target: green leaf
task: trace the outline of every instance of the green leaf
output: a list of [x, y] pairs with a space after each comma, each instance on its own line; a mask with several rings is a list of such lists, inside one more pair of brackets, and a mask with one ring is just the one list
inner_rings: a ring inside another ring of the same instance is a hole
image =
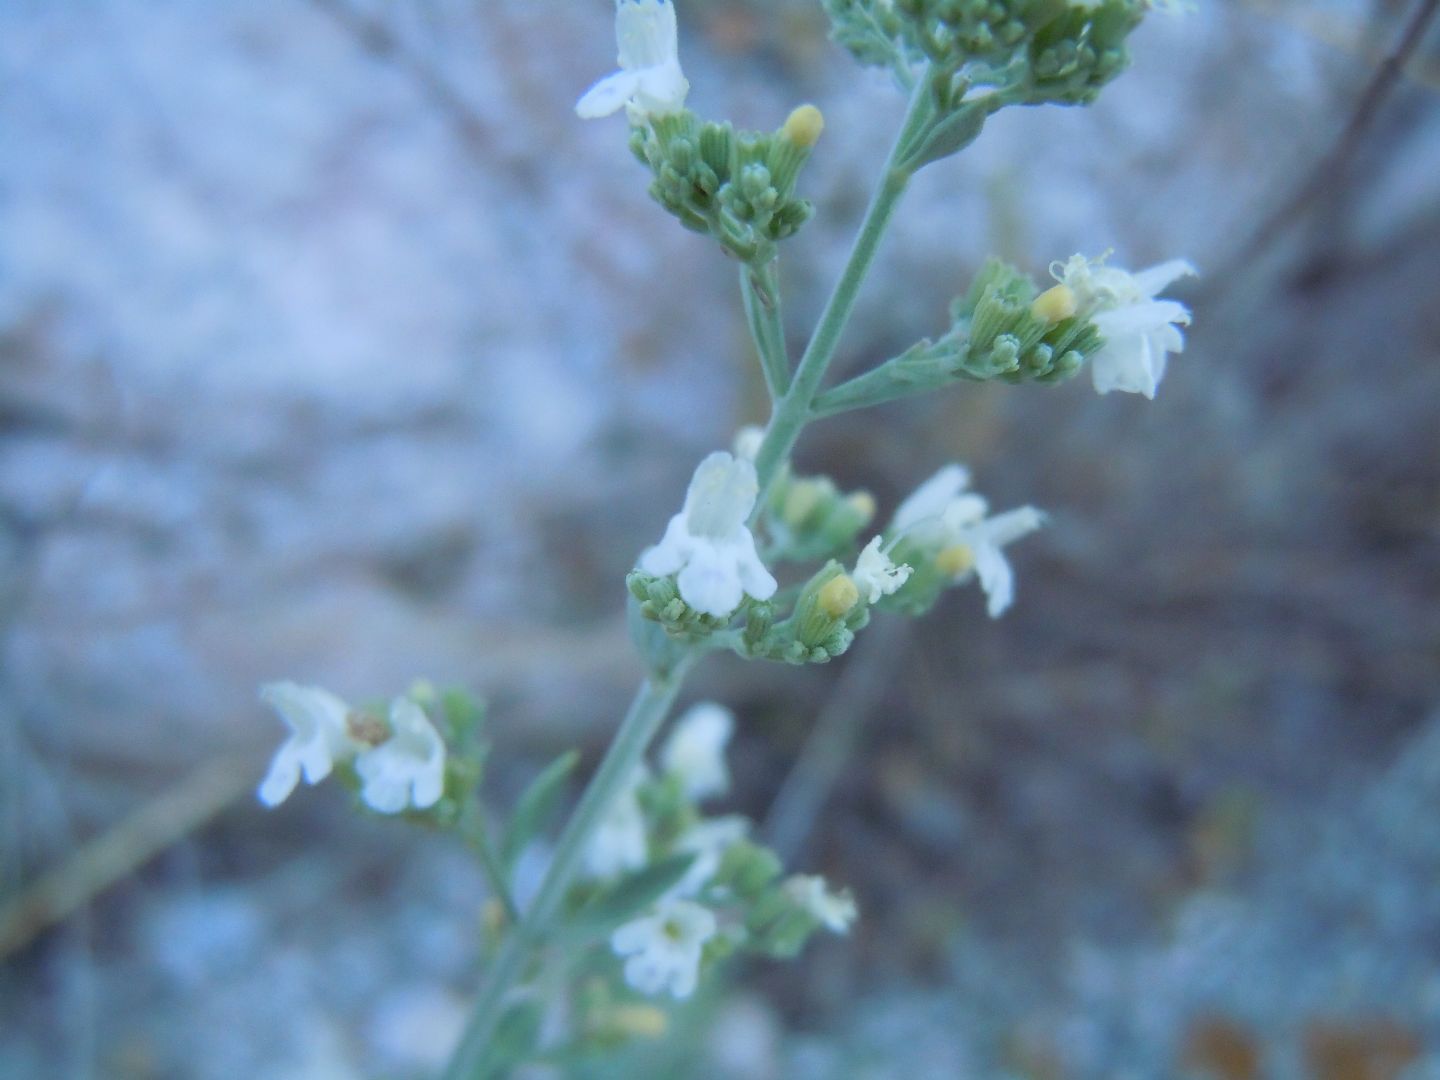
[[918, 148], [906, 156], [902, 166], [912, 172], [927, 164], [956, 153], [976, 139], [991, 111], [986, 102], [976, 101], [959, 106], [956, 110], [931, 127]]
[[502, 859], [507, 867], [511, 867], [522, 851], [552, 818], [564, 793], [565, 782], [579, 760], [579, 751], [571, 750], [563, 754], [546, 767], [527, 788], [518, 801], [502, 849]]
[[671, 856], [622, 878], [614, 887], [602, 893], [576, 913], [570, 921], [572, 928], [598, 935], [631, 918], [657, 900], [681, 880], [694, 862], [697, 856], [691, 852]]

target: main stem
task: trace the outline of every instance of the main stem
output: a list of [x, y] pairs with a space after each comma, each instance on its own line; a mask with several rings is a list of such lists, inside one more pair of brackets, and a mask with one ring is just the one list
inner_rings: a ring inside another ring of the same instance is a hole
[[665, 676], [653, 676], [642, 683], [600, 766], [587, 787], [561, 835], [552, 860], [534, 900], [520, 923], [512, 928], [492, 961], [463, 1037], [443, 1075], [446, 1080], [476, 1080], [502, 1012], [505, 995], [521, 973], [537, 947], [543, 942], [544, 930], [554, 916], [576, 872], [581, 853], [604, 813], [630, 779], [671, 707], [692, 660], [688, 658]]
[[760, 266], [742, 265], [740, 271], [741, 292], [748, 325], [757, 350], [771, 401], [777, 401], [789, 390], [791, 375], [785, 341], [779, 291], [777, 262], [772, 260]]
[[777, 402], [756, 462], [761, 493], [756, 512], [764, 505], [764, 494], [774, 479], [781, 463], [788, 460], [801, 430], [812, 417], [811, 408], [853, 309], [882, 238], [912, 174], [897, 165], [915, 134], [928, 115], [928, 79], [920, 79], [915, 87], [904, 123], [884, 167], [881, 180], [871, 200], [844, 269], [830, 297], [787, 390]]
[[[505, 996], [539, 946], [573, 878], [580, 855], [600, 819], [632, 775], [666, 716], [696, 654], [691, 653], [664, 676], [655, 675], [643, 683], [610, 747], [560, 837], [553, 860], [527, 913], [511, 930], [492, 961], [462, 1039], [443, 1075], [443, 1080], [476, 1080], [498, 1023]], [[791, 381], [780, 382], [777, 358], [783, 355], [783, 331], [780, 326], [778, 300], [770, 312], [750, 308], [755, 281], [742, 278], [748, 316], [772, 391], [780, 394], [756, 462], [762, 495], [792, 450], [802, 428], [812, 418], [811, 407], [885, 231], [911, 174], [896, 165], [927, 115], [927, 79], [916, 85], [907, 114], [846, 265]], [[762, 287], [775, 287], [773, 275], [758, 282]]]

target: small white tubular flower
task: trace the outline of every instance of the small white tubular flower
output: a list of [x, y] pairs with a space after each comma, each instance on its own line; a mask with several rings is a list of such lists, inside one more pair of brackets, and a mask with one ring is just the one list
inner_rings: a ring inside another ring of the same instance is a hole
[[895, 513], [891, 528], [897, 536], [907, 536], [921, 543], [943, 542], [945, 534], [944, 518], [946, 514], [962, 513], [979, 518], [986, 512], [987, 504], [980, 496], [964, 492], [970, 482], [969, 471], [959, 464], [950, 464], [943, 467], [902, 502]]
[[699, 893], [710, 881], [719, 869], [725, 854], [731, 846], [745, 838], [749, 830], [749, 821], [738, 815], [728, 815], [701, 821], [689, 829], [675, 844], [675, 854], [692, 854], [696, 857], [683, 877], [667, 893], [667, 897], [691, 897]]
[[648, 116], [673, 114], [683, 109], [689, 86], [679, 64], [676, 14], [671, 0], [616, 0], [616, 29], [619, 71], [599, 81], [577, 102], [576, 111], [581, 118], [605, 117], [628, 105], [632, 121]]
[[314, 785], [327, 777], [337, 762], [348, 760], [359, 748], [349, 735], [347, 725], [349, 707], [341, 698], [321, 688], [302, 686], [292, 682], [278, 682], [262, 686], [260, 693], [261, 699], [275, 709], [291, 730], [291, 735], [281, 746], [257, 792], [259, 801], [272, 808], [283, 802], [295, 789], [302, 774], [308, 784]]
[[730, 777], [725, 758], [725, 751], [734, 729], [734, 716], [729, 710], [713, 702], [703, 702], [693, 706], [680, 717], [660, 752], [660, 763], [665, 772], [678, 778], [686, 797], [697, 802], [712, 796], [724, 794], [729, 789]]
[[938, 568], [959, 583], [976, 574], [987, 597], [987, 611], [992, 618], [1000, 616], [1014, 601], [1014, 575], [1002, 548], [1041, 527], [1045, 516], [1029, 506], [990, 517], [985, 498], [965, 490], [970, 476], [962, 466], [952, 464], [943, 468], [901, 504], [892, 526], [895, 533], [894, 543], [905, 538], [933, 550]]
[[911, 576], [913, 570], [909, 565], [893, 563], [888, 554], [882, 547], [882, 537], [876, 536], [867, 544], [858, 557], [851, 579], [869, 604], [874, 604], [883, 596], [892, 594], [900, 589]]
[[644, 816], [635, 790], [645, 778], [644, 766], [639, 766], [627, 786], [613, 801], [588, 841], [582, 856], [583, 872], [591, 878], [605, 879], [642, 868], [648, 860], [648, 838]]
[[389, 716], [391, 733], [389, 738], [358, 756], [355, 763], [356, 771], [362, 782], [361, 799], [378, 813], [397, 814], [410, 806], [422, 810], [433, 806], [443, 794], [446, 749], [443, 741], [420, 706], [408, 698], [398, 697], [392, 703]]
[[1034, 508], [1027, 506], [967, 525], [958, 533], [959, 542], [967, 546], [973, 558], [974, 570], [987, 597], [987, 612], [991, 618], [997, 618], [1011, 606], [1014, 596], [1014, 573], [1002, 550], [1005, 546], [1040, 528], [1044, 522], [1044, 515]]
[[717, 923], [713, 912], [700, 905], [683, 899], [666, 899], [659, 902], [652, 912], [621, 926], [612, 933], [611, 946], [616, 955], [625, 957], [624, 974], [629, 985], [640, 993], [653, 996], [667, 991], [677, 999], [687, 998], [695, 991], [704, 946], [716, 933]]
[[846, 934], [858, 916], [857, 906], [848, 891], [832, 893], [822, 877], [810, 875], [795, 875], [784, 882], [784, 890], [790, 899], [809, 913], [825, 928], [836, 934]]
[[1075, 293], [1079, 306], [1092, 312], [1090, 319], [1106, 343], [1090, 360], [1092, 379], [1097, 392], [1104, 394], [1114, 390], [1142, 394], [1152, 400], [1165, 371], [1168, 353], [1182, 353], [1185, 342], [1180, 327], [1191, 323], [1190, 310], [1176, 301], [1157, 298], [1160, 292], [1179, 278], [1198, 273], [1187, 260], [1173, 260], [1134, 274], [1104, 264], [1077, 254], [1064, 263], [1052, 266], [1052, 275]]
[[727, 617], [739, 606], [745, 594], [762, 601], [774, 595], [778, 584], [757, 555], [754, 539], [746, 523], [758, 495], [758, 480], [753, 462], [722, 451], [709, 454], [697, 468], [688, 489], [682, 511], [672, 518], [660, 543], [643, 553], [639, 568], [658, 577], [676, 573], [680, 595], [692, 609], [717, 617]]

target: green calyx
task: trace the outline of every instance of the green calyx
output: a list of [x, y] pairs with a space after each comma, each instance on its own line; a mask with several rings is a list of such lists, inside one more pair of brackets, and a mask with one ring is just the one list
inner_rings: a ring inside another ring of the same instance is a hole
[[673, 577], [657, 577], [636, 569], [626, 576], [626, 586], [637, 605], [639, 615], [646, 620], [660, 625], [670, 640], [689, 644], [701, 641], [728, 626], [734, 615], [722, 618], [698, 611], [687, 604], [681, 596]]
[[653, 118], [649, 126], [632, 128], [630, 146], [637, 158], [651, 169], [654, 178], [649, 190], [652, 197], [689, 229], [712, 236], [728, 254], [755, 266], [772, 260], [778, 244], [796, 233], [813, 213], [813, 204], [795, 195], [795, 185], [814, 143], [795, 139], [790, 123], [773, 133], [737, 131], [728, 123], [703, 121], [688, 111]]
[[745, 656], [792, 664], [825, 663], [847, 651], [856, 635], [869, 621], [869, 608], [859, 597], [858, 591], [839, 563], [832, 560], [804, 585], [790, 617], [779, 623], [774, 622], [768, 605], [755, 605], [742, 635], [741, 648]]
[[1083, 312], [1076, 312], [1054, 321], [1042, 317], [1034, 311], [1038, 292], [1030, 277], [1005, 263], [993, 259], [985, 265], [966, 296], [952, 304], [952, 338], [958, 345], [952, 375], [977, 382], [998, 379], [1013, 383], [1027, 382], [1054, 383], [1070, 378], [1104, 342]]

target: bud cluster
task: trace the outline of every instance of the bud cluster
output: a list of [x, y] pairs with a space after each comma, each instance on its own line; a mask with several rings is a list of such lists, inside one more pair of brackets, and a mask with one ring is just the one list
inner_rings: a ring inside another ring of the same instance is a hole
[[1060, 285], [1040, 295], [1030, 277], [1014, 267], [991, 259], [979, 273], [968, 294], [951, 305], [952, 333], [964, 346], [956, 353], [954, 376], [977, 381], [999, 379], [1013, 383], [1027, 382], [1054, 383], [1070, 378], [1104, 344], [1099, 333], [1068, 288]]
[[750, 657], [794, 664], [825, 663], [847, 651], [856, 635], [869, 622], [869, 608], [856, 584], [839, 563], [831, 560], [804, 585], [790, 617], [779, 623], [773, 623], [773, 609], [769, 604], [753, 606], [742, 636], [743, 653]]
[[637, 602], [640, 616], [660, 625], [671, 639], [689, 643], [701, 641], [730, 623], [732, 616], [717, 616], [700, 611], [685, 602], [673, 576], [657, 576], [635, 569], [626, 576], [626, 588]]
[[1147, 4], [1139, 0], [825, 0], [833, 24], [832, 37], [865, 65], [900, 66], [928, 62], [941, 72], [965, 70], [979, 82], [1017, 87], [1024, 103], [1055, 102], [1073, 104], [1091, 101], [1103, 86], [1127, 65], [1125, 39], [1139, 22]]
[[847, 554], [854, 549], [858, 535], [874, 518], [876, 508], [874, 498], [864, 490], [844, 494], [828, 476], [794, 477], [786, 471], [771, 487], [765, 503], [764, 527], [773, 541], [772, 558], [796, 561], [818, 560]]
[[766, 263], [774, 257], [776, 245], [794, 234], [813, 214], [813, 204], [794, 195], [797, 178], [824, 126], [819, 109], [808, 105], [797, 108], [776, 133], [736, 131], [731, 124], [702, 121], [688, 110], [669, 115], [651, 117], [648, 126], [632, 128], [630, 144], [633, 154], [654, 173], [650, 195], [689, 229], [713, 236], [726, 252], [748, 263]]

